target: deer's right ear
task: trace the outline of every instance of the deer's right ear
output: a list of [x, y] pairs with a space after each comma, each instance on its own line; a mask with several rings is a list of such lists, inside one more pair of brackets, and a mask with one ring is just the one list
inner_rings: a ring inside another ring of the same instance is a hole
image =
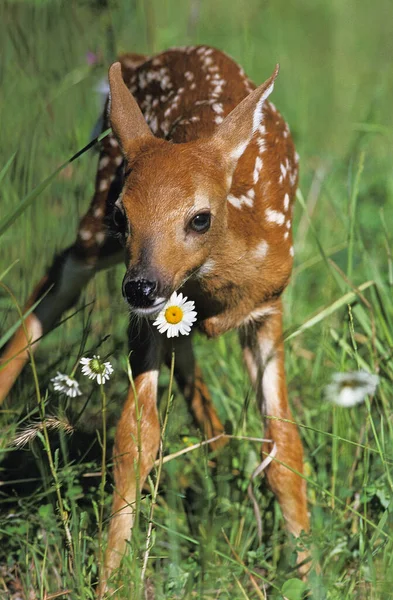
[[211, 138], [215, 145], [227, 159], [232, 169], [234, 169], [238, 160], [245, 150], [255, 132], [260, 125], [263, 117], [262, 111], [264, 103], [273, 90], [275, 80], [278, 74], [279, 68], [277, 64], [274, 72], [264, 83], [254, 90], [237, 106], [231, 112], [218, 127]]
[[143, 137], [154, 137], [146, 122], [144, 117], [136, 101], [124, 82], [122, 74], [120, 61], [112, 64], [109, 70], [110, 99], [109, 102], [109, 116], [112, 130], [125, 154], [128, 145], [137, 139]]

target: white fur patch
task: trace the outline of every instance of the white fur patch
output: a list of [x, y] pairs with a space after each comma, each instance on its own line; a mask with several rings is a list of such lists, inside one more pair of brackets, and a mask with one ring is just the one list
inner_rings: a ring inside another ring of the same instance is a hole
[[248, 141], [243, 142], [237, 146], [235, 148], [231, 153], [230, 155], [231, 159], [236, 160], [238, 160], [242, 155], [247, 147], [249, 143], [249, 139]]
[[263, 164], [262, 160], [260, 156], [257, 156], [256, 158], [255, 165], [253, 173], [253, 181], [255, 185], [258, 182], [261, 169]]
[[290, 201], [288, 193], [286, 193], [284, 197], [284, 210], [287, 211], [289, 207], [289, 203]]
[[87, 241], [91, 239], [92, 237], [92, 232], [88, 230], [82, 229], [79, 231], [79, 235], [80, 237], [83, 241]]
[[262, 411], [268, 415], [280, 416], [280, 385], [277, 360], [274, 356], [268, 356], [266, 360], [266, 365], [263, 372], [262, 383], [263, 404]]
[[258, 321], [267, 316], [269, 316], [277, 313], [277, 308], [273, 306], [263, 306], [261, 307], [256, 309], [249, 314], [244, 321], [243, 324], [247, 324], [254, 321]]
[[197, 210], [209, 209], [210, 207], [210, 203], [208, 195], [207, 195], [203, 193], [196, 193], [194, 199], [194, 208]]
[[43, 327], [41, 322], [33, 312], [27, 318], [25, 321], [25, 325], [27, 326], [30, 344], [36, 340], [42, 336], [43, 332]]
[[110, 160], [108, 156], [104, 156], [99, 162], [99, 170], [105, 169], [108, 164], [109, 164]]
[[252, 133], [254, 134], [260, 124], [262, 120], [262, 111], [263, 105], [265, 101], [269, 96], [272, 92], [274, 88], [274, 81], [265, 91], [257, 103], [253, 116], [253, 124]]
[[268, 222], [275, 223], [279, 225], [283, 225], [285, 221], [285, 215], [281, 212], [272, 209], [268, 209], [265, 211], [265, 215]]
[[254, 190], [250, 189], [247, 193], [242, 195], [238, 198], [231, 194], [227, 195], [227, 200], [235, 207], [239, 209], [241, 209], [244, 205], [250, 207], [250, 209], [253, 205], [253, 199], [255, 194]]
[[262, 259], [265, 258], [268, 252], [269, 248], [269, 244], [264, 240], [263, 239], [253, 251], [253, 256], [258, 259]]
[[198, 271], [198, 276], [204, 276], [210, 273], [214, 270], [216, 264], [214, 260], [210, 259], [207, 259], [203, 265], [202, 265]]
[[104, 243], [106, 236], [104, 232], [98, 232], [95, 237], [95, 239], [98, 245], [102, 245]]

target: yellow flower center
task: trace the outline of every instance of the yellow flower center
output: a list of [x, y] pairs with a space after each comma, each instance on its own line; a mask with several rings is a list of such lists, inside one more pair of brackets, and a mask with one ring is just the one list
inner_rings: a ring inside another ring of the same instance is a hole
[[165, 318], [168, 323], [173, 324], [177, 324], [182, 320], [183, 316], [183, 312], [181, 308], [177, 306], [169, 306], [165, 311]]

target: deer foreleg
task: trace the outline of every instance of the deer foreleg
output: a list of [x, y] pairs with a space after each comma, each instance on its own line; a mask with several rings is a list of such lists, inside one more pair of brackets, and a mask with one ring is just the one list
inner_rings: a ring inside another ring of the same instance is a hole
[[116, 430], [114, 452], [114, 472], [115, 488], [109, 530], [104, 572], [100, 582], [98, 597], [101, 598], [109, 586], [108, 579], [119, 566], [126, 549], [126, 544], [130, 537], [134, 523], [137, 494], [141, 491], [146, 479], [154, 464], [159, 447], [160, 435], [160, 427], [157, 409], [157, 386], [160, 361], [160, 340], [146, 322], [140, 322], [130, 329], [130, 341], [131, 349], [130, 360], [135, 383], [131, 386]]
[[[296, 425], [287, 421], [293, 420], [288, 403], [284, 367], [284, 353], [282, 335], [282, 319], [281, 304], [277, 304], [277, 311], [258, 324], [253, 324], [240, 334], [245, 360], [252, 381], [256, 388], [258, 402], [265, 421], [265, 430], [264, 437], [272, 441], [265, 443], [262, 449], [264, 459], [274, 448], [275, 456], [266, 469], [267, 480], [279, 503], [289, 531], [298, 537], [302, 531], [308, 531], [309, 525], [305, 480], [301, 476], [303, 472], [303, 448]], [[303, 561], [307, 554], [299, 552], [299, 562]], [[304, 565], [301, 569], [302, 574], [308, 571], [310, 565]]]

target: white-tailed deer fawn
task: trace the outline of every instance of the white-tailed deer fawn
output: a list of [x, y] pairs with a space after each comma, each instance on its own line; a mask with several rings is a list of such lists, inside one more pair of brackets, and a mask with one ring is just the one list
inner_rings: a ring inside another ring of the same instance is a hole
[[[142, 319], [131, 321], [129, 336], [132, 367], [139, 405], [144, 407], [141, 428], [142, 453], [140, 482], [142, 486], [156, 459], [160, 435], [156, 399], [159, 368], [170, 352], [169, 341], [151, 326], [148, 320], [160, 310], [173, 291], [180, 290], [195, 302], [198, 315], [197, 328], [210, 338], [238, 328], [246, 365], [255, 388], [262, 416], [268, 416], [264, 435], [275, 443], [278, 454], [265, 471], [290, 531], [297, 536], [309, 527], [304, 480], [299, 475], [303, 470], [302, 445], [288, 405], [284, 369], [281, 295], [288, 282], [293, 262], [292, 229], [292, 207], [298, 179], [298, 161], [287, 124], [268, 99], [279, 69], [257, 89], [234, 61], [218, 50], [204, 46], [173, 49], [151, 58], [138, 55], [124, 55], [109, 71], [110, 90], [109, 115], [104, 118], [104, 129], [111, 124], [113, 133], [102, 140], [94, 198], [79, 227], [76, 242], [58, 257], [27, 303], [31, 305], [47, 291], [41, 303], [25, 321], [28, 339], [21, 328], [5, 350], [0, 378], [0, 397], [4, 398], [29, 357], [28, 345], [51, 329], [96, 271], [125, 258], [126, 266], [122, 292], [132, 311]], [[136, 489], [134, 467], [137, 440], [134, 392], [129, 390], [115, 438], [115, 489], [106, 558], [106, 573], [100, 589], [103, 594], [106, 579], [119, 564], [132, 528]], [[224, 431], [193, 356], [191, 341], [187, 336], [174, 339], [177, 380], [200, 427], [208, 438]], [[107, 234], [107, 217], [112, 216], [112, 227], [117, 233], [117, 239]], [[272, 444], [266, 443], [262, 452], [270, 452]]]

